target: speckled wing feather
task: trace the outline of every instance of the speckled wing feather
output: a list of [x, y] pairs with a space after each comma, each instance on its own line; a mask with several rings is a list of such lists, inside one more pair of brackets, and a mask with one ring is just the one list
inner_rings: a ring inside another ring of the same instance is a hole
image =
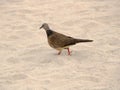
[[55, 32], [53, 32], [53, 34], [48, 37], [48, 41], [50, 45], [51, 46], [55, 48], [59, 48], [68, 46], [73, 45], [77, 42], [74, 41], [77, 41], [73, 38], [68, 36]]

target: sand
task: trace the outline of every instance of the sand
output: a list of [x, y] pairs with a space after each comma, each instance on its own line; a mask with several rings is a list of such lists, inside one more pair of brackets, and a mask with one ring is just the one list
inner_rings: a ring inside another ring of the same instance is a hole
[[[0, 90], [120, 90], [120, 0], [0, 0], [0, 62], [1, 60], [0, 67]], [[57, 55], [57, 51], [53, 49], [48, 45], [45, 31], [43, 29], [39, 29], [42, 23], [49, 23], [50, 27], [54, 30], [61, 33], [77, 38], [89, 39], [93, 39], [95, 41], [92, 43], [88, 43], [78, 44], [71, 47], [72, 55], [68, 57], [66, 49], [63, 51], [61, 55]]]

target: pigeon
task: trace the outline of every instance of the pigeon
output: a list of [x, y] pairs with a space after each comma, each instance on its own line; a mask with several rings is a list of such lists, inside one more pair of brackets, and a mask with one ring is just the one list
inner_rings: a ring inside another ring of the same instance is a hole
[[48, 43], [51, 47], [59, 51], [58, 54], [59, 55], [60, 55], [63, 49], [67, 49], [68, 53], [68, 55], [72, 55], [71, 54], [69, 47], [78, 43], [91, 42], [94, 40], [84, 39], [79, 39], [68, 36], [57, 32], [52, 30], [53, 29], [50, 29], [49, 25], [47, 23], [43, 23], [41, 27], [39, 28], [42, 29], [42, 28], [46, 31], [48, 42]]

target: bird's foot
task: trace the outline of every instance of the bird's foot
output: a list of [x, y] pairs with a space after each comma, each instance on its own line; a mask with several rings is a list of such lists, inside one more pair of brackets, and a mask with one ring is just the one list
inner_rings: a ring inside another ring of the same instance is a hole
[[71, 56], [72, 51], [71, 51], [67, 54]]
[[59, 51], [58, 54], [59, 56], [61, 53], [61, 51]]

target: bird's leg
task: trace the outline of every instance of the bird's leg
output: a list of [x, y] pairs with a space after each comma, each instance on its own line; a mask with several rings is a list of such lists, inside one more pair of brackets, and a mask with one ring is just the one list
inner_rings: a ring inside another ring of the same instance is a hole
[[68, 48], [67, 47], [68, 53], [68, 55], [71, 55], [70, 49]]

